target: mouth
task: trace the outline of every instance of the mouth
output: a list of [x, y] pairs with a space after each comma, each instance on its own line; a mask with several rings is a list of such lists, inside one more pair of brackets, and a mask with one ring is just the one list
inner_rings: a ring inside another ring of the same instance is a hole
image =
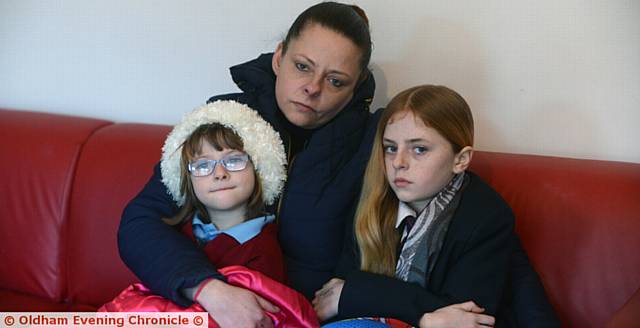
[[214, 193], [216, 192], [230, 190], [236, 188], [234, 187], [224, 187], [215, 189], [209, 191], [210, 193]]
[[405, 179], [401, 178], [395, 178], [393, 182], [396, 187], [405, 187], [412, 183], [411, 182]]
[[305, 113], [312, 112], [316, 112], [316, 110], [312, 107], [300, 102], [292, 101], [298, 111]]

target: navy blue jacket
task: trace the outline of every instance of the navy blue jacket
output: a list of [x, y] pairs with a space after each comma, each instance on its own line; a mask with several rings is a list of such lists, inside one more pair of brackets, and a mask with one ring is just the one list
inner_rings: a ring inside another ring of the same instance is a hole
[[[286, 120], [277, 105], [275, 97], [275, 78], [271, 64], [272, 54], [263, 54], [256, 59], [230, 68], [232, 77], [242, 92], [212, 97], [209, 102], [222, 99], [239, 101], [253, 108], [280, 133], [289, 156], [288, 179], [278, 207], [279, 237], [286, 261], [290, 285], [309, 298], [331, 277], [342, 250], [345, 226], [351, 223], [379, 114], [370, 114], [369, 107], [376, 86], [372, 75], [358, 86], [350, 103], [333, 119], [323, 126], [312, 131], [301, 131]], [[125, 208], [118, 232], [120, 256], [138, 278], [155, 292], [182, 305], [191, 303], [178, 292], [183, 288], [192, 287], [208, 277], [222, 278], [203, 253], [182, 234], [159, 219], [172, 216], [178, 210], [162, 182], [158, 164], [153, 175], [144, 188]], [[305, 142], [291, 139], [303, 136]], [[297, 142], [301, 146], [292, 147]]]

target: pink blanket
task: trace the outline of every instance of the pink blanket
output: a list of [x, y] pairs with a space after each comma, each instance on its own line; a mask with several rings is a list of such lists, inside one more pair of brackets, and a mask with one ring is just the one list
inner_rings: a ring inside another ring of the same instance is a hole
[[[229, 266], [219, 270], [227, 279], [228, 283], [232, 285], [245, 288], [254, 292], [280, 308], [278, 313], [266, 313], [273, 321], [275, 327], [285, 328], [292, 328], [319, 327], [319, 323], [312, 306], [300, 293], [258, 272], [242, 266]], [[112, 301], [103, 305], [98, 311], [103, 312], [206, 312], [199, 304], [195, 303], [186, 308], [180, 306], [165, 298], [154, 294], [142, 284], [136, 283], [126, 288]], [[209, 316], [209, 327], [219, 327], [214, 319]]]

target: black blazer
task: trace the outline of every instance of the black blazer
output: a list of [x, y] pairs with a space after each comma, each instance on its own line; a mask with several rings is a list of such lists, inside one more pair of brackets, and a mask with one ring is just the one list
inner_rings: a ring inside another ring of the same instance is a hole
[[[396, 318], [417, 326], [422, 315], [448, 305], [472, 300], [480, 306], [485, 308], [485, 314], [496, 315], [508, 277], [508, 269], [514, 233], [514, 218], [510, 208], [500, 195], [473, 173], [468, 173], [470, 178], [462, 193], [458, 207], [455, 211], [442, 248], [426, 288], [390, 277], [357, 270], [353, 270], [344, 275], [345, 281], [339, 303], [339, 317], [379, 316]], [[356, 267], [359, 260], [355, 252], [350, 252], [354, 255], [350, 264]]]

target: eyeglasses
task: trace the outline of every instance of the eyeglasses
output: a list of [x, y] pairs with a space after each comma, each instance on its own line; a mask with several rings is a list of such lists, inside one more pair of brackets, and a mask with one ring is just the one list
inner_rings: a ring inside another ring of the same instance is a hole
[[219, 160], [214, 160], [202, 159], [189, 163], [188, 169], [192, 176], [199, 177], [207, 176], [213, 173], [217, 164], [221, 163], [226, 170], [231, 172], [238, 171], [245, 169], [249, 160], [249, 156], [246, 154], [233, 154], [226, 156]]

